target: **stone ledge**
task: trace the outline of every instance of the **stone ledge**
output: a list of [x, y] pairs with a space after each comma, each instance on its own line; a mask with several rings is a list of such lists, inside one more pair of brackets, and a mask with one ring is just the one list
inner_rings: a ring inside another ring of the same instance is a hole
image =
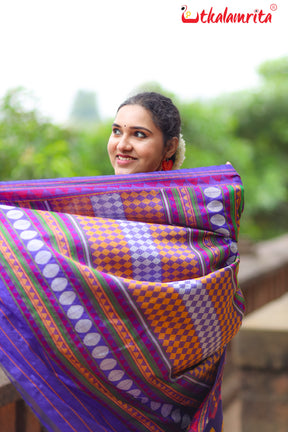
[[261, 242], [254, 245], [253, 253], [247, 255], [244, 253], [240, 255], [239, 281], [241, 286], [247, 282], [249, 283], [253, 280], [266, 275], [284, 266], [288, 266], [288, 234], [277, 238]]
[[0, 407], [4, 406], [16, 401], [16, 400], [20, 399], [20, 395], [19, 394], [15, 388], [11, 383], [1, 368], [0, 369]]
[[288, 293], [276, 300], [271, 302], [244, 318], [243, 324], [238, 334], [233, 341], [233, 360], [238, 367], [245, 368], [251, 368], [273, 370], [277, 371], [288, 370]]

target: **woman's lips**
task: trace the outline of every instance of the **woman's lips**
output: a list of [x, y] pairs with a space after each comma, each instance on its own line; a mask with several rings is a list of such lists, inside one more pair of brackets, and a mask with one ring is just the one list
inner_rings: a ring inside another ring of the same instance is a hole
[[123, 155], [116, 155], [117, 163], [122, 164], [128, 163], [135, 160], [137, 159], [132, 157], [133, 156]]

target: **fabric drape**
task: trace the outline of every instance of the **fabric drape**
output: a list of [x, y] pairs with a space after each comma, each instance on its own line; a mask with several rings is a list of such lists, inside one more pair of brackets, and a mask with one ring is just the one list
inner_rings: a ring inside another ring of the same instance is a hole
[[128, 175], [10, 182], [0, 183], [0, 364], [47, 429], [52, 432], [130, 432], [222, 431], [221, 385], [226, 345], [240, 328], [243, 312], [243, 299], [237, 280], [239, 257], [237, 246], [240, 216], [243, 209], [243, 188], [240, 177], [231, 165], [195, 169]]

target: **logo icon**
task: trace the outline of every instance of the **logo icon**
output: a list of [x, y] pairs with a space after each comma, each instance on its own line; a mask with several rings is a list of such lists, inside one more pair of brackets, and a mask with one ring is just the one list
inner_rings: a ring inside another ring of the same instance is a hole
[[193, 19], [194, 18], [190, 18], [191, 14], [191, 12], [189, 11], [187, 11], [187, 5], [183, 5], [181, 9], [183, 11], [182, 16], [182, 22], [187, 23], [197, 23], [199, 20], [199, 15], [197, 12], [197, 17]]

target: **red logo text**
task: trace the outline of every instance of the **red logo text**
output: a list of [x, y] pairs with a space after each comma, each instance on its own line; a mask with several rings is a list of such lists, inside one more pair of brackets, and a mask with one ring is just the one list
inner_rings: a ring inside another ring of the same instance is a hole
[[[196, 13], [193, 18], [191, 12], [187, 8], [187, 4], [181, 7], [182, 12], [182, 22], [185, 23], [216, 23], [262, 23], [272, 23], [272, 13], [266, 13], [261, 9], [257, 9], [252, 13], [234, 13], [229, 11], [227, 6], [223, 12], [215, 12], [212, 6], [208, 12], [204, 9], [200, 12]], [[271, 5], [271, 10], [275, 11], [277, 8], [277, 4]]]

